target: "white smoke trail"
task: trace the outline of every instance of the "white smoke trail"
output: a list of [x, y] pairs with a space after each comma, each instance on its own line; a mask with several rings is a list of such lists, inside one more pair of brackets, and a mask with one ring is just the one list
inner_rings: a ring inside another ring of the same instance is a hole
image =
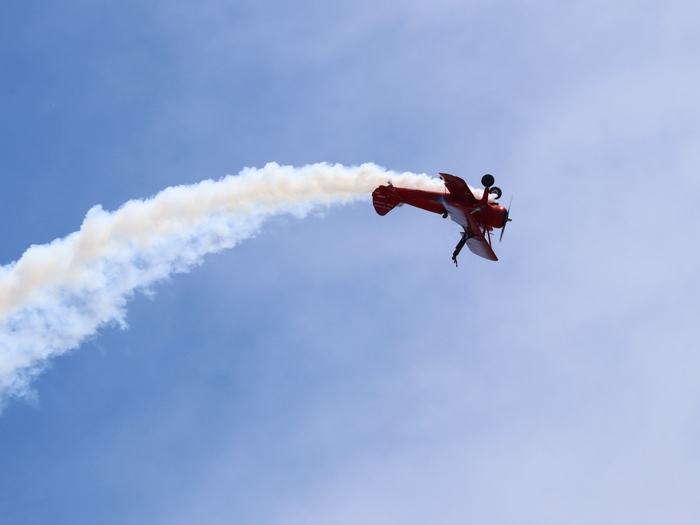
[[271, 163], [260, 169], [245, 169], [237, 176], [228, 176], [218, 181], [208, 180], [192, 185], [167, 188], [149, 200], [131, 200], [114, 212], [107, 212], [97, 205], [89, 211], [79, 231], [45, 245], [32, 245], [17, 262], [0, 267], [0, 406], [10, 397], [21, 397], [29, 395], [31, 381], [46, 365], [50, 358], [76, 348], [102, 326], [112, 323], [124, 324], [126, 302], [135, 291], [142, 290], [174, 273], [183, 272], [202, 262], [204, 255], [225, 249], [254, 234], [264, 220], [273, 214], [288, 213], [302, 217], [312, 210], [365, 198], [379, 185], [391, 180], [394, 185], [444, 191], [442, 182], [424, 175], [389, 172], [371, 163], [349, 168], [339, 165], [317, 164], [296, 168]]

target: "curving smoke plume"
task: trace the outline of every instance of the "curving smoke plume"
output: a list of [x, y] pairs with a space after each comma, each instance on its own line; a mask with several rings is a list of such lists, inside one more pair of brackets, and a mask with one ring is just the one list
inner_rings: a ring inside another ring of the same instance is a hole
[[126, 302], [133, 294], [174, 273], [183, 272], [202, 262], [204, 255], [231, 247], [254, 234], [264, 220], [271, 215], [287, 213], [302, 217], [312, 210], [368, 197], [373, 189], [389, 180], [395, 185], [443, 191], [443, 182], [424, 175], [389, 172], [371, 163], [349, 168], [339, 165], [317, 164], [296, 168], [271, 163], [260, 169], [244, 169], [238, 176], [228, 176], [218, 181], [207, 180], [194, 185], [169, 187], [150, 199], [129, 201], [116, 211], [108, 212], [96, 205], [89, 211], [79, 231], [45, 245], [32, 245], [17, 262], [0, 267], [0, 405], [11, 396], [27, 396], [32, 378], [40, 372], [50, 358], [78, 347], [85, 338], [96, 333], [101, 326], [112, 323], [124, 324]]

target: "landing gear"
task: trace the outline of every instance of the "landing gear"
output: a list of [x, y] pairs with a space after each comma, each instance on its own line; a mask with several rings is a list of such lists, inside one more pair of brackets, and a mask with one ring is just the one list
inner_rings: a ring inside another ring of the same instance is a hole
[[481, 182], [484, 187], [491, 187], [495, 183], [495, 179], [491, 174], [487, 174], [482, 177]]
[[495, 198], [496, 200], [500, 199], [502, 195], [502, 190], [498, 187], [494, 186], [490, 188], [489, 193], [491, 194], [495, 194]]
[[468, 240], [476, 235], [471, 232], [463, 232], [462, 237], [455, 249], [452, 256], [452, 260], [458, 267], [457, 257]]

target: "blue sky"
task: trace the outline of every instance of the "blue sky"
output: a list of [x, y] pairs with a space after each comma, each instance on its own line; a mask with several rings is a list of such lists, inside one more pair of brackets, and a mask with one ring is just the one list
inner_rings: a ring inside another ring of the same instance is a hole
[[407, 206], [379, 218], [367, 201], [299, 220], [283, 216], [270, 221], [256, 237], [212, 257], [190, 273], [176, 276], [129, 303], [127, 331], [108, 326], [74, 352], [55, 359], [34, 384], [35, 401], [11, 401], [0, 416], [0, 522], [18, 524], [229, 524], [697, 523], [700, 518], [700, 357], [693, 342], [698, 339], [698, 232], [700, 107], [698, 65], [700, 8], [690, 2], [316, 2], [211, 2], [18, 2], [0, 5], [0, 224], [4, 224], [0, 262], [11, 263], [28, 248], [74, 232], [95, 203], [112, 210], [129, 199], [147, 197], [168, 186], [219, 177], [271, 161], [298, 166], [322, 161], [352, 165], [370, 161], [397, 171], [456, 173], [475, 186], [483, 173], [493, 173], [507, 200], [514, 194], [513, 217], [495, 264], [464, 254], [456, 270], [449, 259], [458, 238], [458, 226]]

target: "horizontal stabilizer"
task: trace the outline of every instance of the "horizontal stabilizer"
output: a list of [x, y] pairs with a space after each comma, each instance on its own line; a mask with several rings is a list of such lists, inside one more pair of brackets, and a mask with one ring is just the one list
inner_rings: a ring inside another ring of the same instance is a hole
[[374, 208], [380, 216], [384, 216], [395, 207], [403, 203], [392, 186], [379, 186], [372, 194]]

